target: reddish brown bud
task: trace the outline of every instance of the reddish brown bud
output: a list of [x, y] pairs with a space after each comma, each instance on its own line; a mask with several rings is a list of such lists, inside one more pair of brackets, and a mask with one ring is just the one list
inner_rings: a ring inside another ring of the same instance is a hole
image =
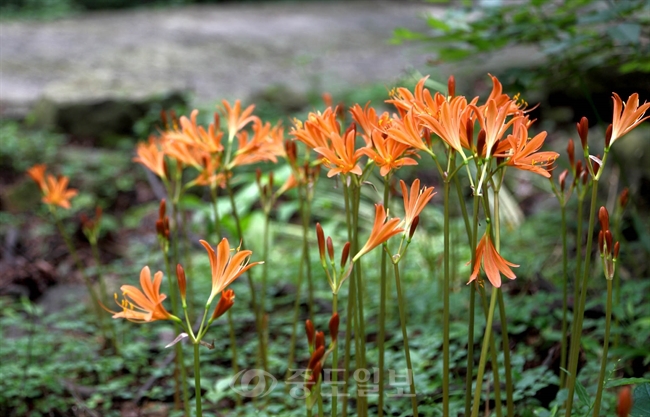
[[179, 264], [177, 264], [176, 270], [179, 289], [181, 297], [184, 300], [186, 297], [186, 276], [183, 267]]
[[625, 208], [627, 206], [629, 199], [629, 190], [627, 187], [623, 189], [619, 197], [619, 203], [621, 207], [621, 208]]
[[218, 112], [214, 112], [213, 117], [213, 121], [215, 129], [219, 129], [220, 127], [220, 116]]
[[341, 258], [341, 268], [343, 268], [347, 262], [349, 257], [350, 249], [350, 242], [346, 242], [343, 248]]
[[308, 319], [305, 323], [305, 327], [307, 339], [308, 341], [308, 345], [311, 346], [313, 345], [315, 334], [315, 330], [312, 322]]
[[412, 238], [418, 226], [420, 217], [419, 218], [419, 215], [415, 217], [412, 222], [409, 231], [409, 239], [413, 239]]
[[330, 334], [332, 342], [336, 342], [338, 334], [340, 319], [338, 313], [335, 312], [332, 316], [330, 320], [329, 325]]
[[321, 262], [325, 263], [325, 240], [324, 233], [320, 224], [321, 223], [317, 223], [316, 228], [317, 240], [319, 249], [319, 253], [321, 261]]
[[621, 243], [617, 242], [614, 244], [613, 259], [618, 259], [620, 248], [620, 244]]
[[320, 331], [316, 333], [315, 338], [315, 348], [324, 347], [325, 345], [325, 339], [324, 332]]
[[323, 92], [325, 93], [322, 93], [322, 99], [326, 107], [331, 107], [333, 104], [333, 99], [331, 94], [327, 92]]
[[450, 97], [454, 97], [455, 95], [455, 79], [453, 75], [451, 75], [448, 80], [448, 96]]
[[632, 408], [633, 402], [632, 389], [628, 386], [623, 386], [619, 392], [617, 407], [617, 417], [628, 417], [629, 414]]
[[165, 177], [166, 178], [170, 178], [169, 168], [167, 162], [166, 158], [164, 161], [163, 159], [163, 170]]
[[211, 320], [215, 320], [216, 319], [228, 311], [234, 304], [235, 294], [233, 290], [228, 289], [223, 291], [218, 303], [213, 313]]
[[323, 346], [319, 346], [321, 347], [316, 348], [312, 354], [308, 363], [308, 365], [307, 369], [314, 369], [314, 368], [318, 362], [319, 363], [322, 358], [323, 357], [325, 352], [325, 347]]
[[311, 374], [309, 379], [306, 383], [306, 388], [311, 391], [313, 387], [317, 384], [320, 377], [321, 372], [322, 368], [322, 365], [319, 361], [315, 366]]
[[272, 189], [274, 182], [274, 174], [272, 170], [269, 174], [268, 184], [270, 189]]
[[354, 122], [349, 125], [344, 134], [343, 137], [347, 136], [350, 132], [354, 132], [354, 135], [356, 135], [356, 125]]
[[485, 146], [486, 142], [486, 133], [482, 128], [479, 132], [477, 139], [477, 153], [479, 156], [483, 156]]
[[604, 246], [604, 234], [602, 230], [600, 230], [598, 234], [598, 243], [599, 251], [603, 256], [605, 251]]
[[582, 117], [579, 123], [576, 124], [577, 130], [581, 140], [581, 144], [584, 150], [585, 149], [587, 148], [588, 131], [589, 125], [588, 120], [586, 117]]
[[613, 238], [610, 230], [606, 230], [604, 233], [604, 237], [605, 243], [607, 247], [607, 253], [608, 255], [612, 253], [613, 247]]
[[589, 177], [589, 173], [587, 169], [586, 168], [582, 170], [581, 177], [582, 182], [585, 187], [588, 183]]
[[333, 262], [334, 262], [334, 250], [332, 241], [331, 237], [328, 236], [326, 240], [326, 245], [330, 261]]
[[566, 179], [568, 175], [568, 170], [566, 169], [560, 174], [559, 179], [559, 183], [561, 191], [563, 192], [565, 191]]
[[470, 118], [468, 118], [465, 128], [468, 142], [471, 148], [473, 147], [474, 135], [474, 121]]
[[609, 217], [607, 209], [603, 206], [599, 209], [598, 217], [601, 224], [601, 229], [604, 231], [609, 230]]
[[428, 148], [431, 148], [432, 144], [431, 136], [431, 132], [429, 129], [425, 128], [423, 130], [423, 136], [424, 140], [427, 145]]
[[605, 149], [609, 148], [611, 143], [612, 132], [613, 126], [611, 123], [607, 128], [606, 130], [605, 137]]
[[260, 168], [256, 168], [256, 184], [257, 182], [258, 186], [261, 186], [261, 179], [262, 173]]
[[165, 110], [161, 110], [160, 113], [160, 118], [162, 123], [163, 129], [167, 129], [168, 125], [167, 115]]
[[569, 139], [567, 147], [567, 152], [571, 168], [575, 168], [575, 147], [574, 143], [572, 139]]
[[576, 172], [575, 174], [576, 178], [580, 178], [583, 168], [582, 162], [581, 160], [577, 160], [575, 168], [576, 168]]
[[160, 203], [159, 210], [159, 219], [163, 219], [165, 217], [166, 213], [166, 203], [165, 199], [162, 199]]

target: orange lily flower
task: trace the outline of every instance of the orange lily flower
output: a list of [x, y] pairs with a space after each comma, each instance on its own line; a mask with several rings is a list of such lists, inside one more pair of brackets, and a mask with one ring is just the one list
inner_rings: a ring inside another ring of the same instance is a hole
[[402, 224], [403, 229], [408, 231], [415, 217], [419, 215], [426, 205], [432, 198], [435, 194], [434, 191], [434, 187], [425, 187], [420, 189], [420, 179], [415, 179], [410, 188], [410, 193], [407, 189], [406, 183], [402, 180], [400, 180], [400, 184], [403, 196], [405, 212], [405, 217]]
[[531, 171], [550, 179], [549, 168], [559, 156], [559, 153], [550, 151], [538, 152], [543, 144], [547, 134], [545, 131], [540, 133], [530, 140], [528, 134], [528, 130], [524, 124], [518, 124], [516, 130], [515, 134], [508, 136], [507, 140], [510, 144], [512, 149], [512, 154], [503, 154], [498, 156], [510, 157], [506, 164], [518, 169]]
[[364, 132], [362, 136], [368, 147], [372, 145], [372, 135], [375, 130], [378, 130], [385, 133], [392, 125], [392, 119], [387, 111], [378, 116], [375, 109], [371, 107], [369, 101], [362, 110], [360, 105], [356, 104], [349, 109], [352, 117], [359, 126], [361, 126]]
[[241, 109], [241, 100], [236, 100], [233, 107], [225, 100], [222, 101], [223, 107], [222, 112], [227, 121], [227, 126], [229, 134], [229, 141], [233, 139], [238, 132], [245, 127], [248, 123], [253, 122], [259, 118], [256, 116], [252, 115], [255, 106], [253, 105], [248, 106], [243, 112]]
[[302, 142], [311, 149], [319, 147], [328, 147], [329, 137], [332, 133], [340, 133], [340, 126], [336, 119], [337, 110], [329, 107], [323, 113], [317, 112], [310, 112], [307, 119], [304, 123], [297, 119], [294, 119], [294, 127], [290, 133], [298, 140]]
[[355, 262], [362, 256], [381, 244], [382, 244], [395, 235], [400, 233], [405, 230], [399, 227], [400, 219], [398, 218], [394, 218], [386, 221], [387, 215], [383, 205], [379, 204], [375, 204], [376, 210], [374, 224], [370, 235], [366, 243], [353, 258], [353, 262]]
[[475, 113], [479, 121], [481, 127], [485, 132], [486, 136], [485, 143], [485, 155], [491, 156], [493, 148], [501, 139], [510, 126], [516, 121], [520, 120], [524, 116], [518, 115], [513, 117], [507, 123], [505, 120], [509, 114], [509, 109], [512, 102], [508, 102], [498, 108], [496, 101], [491, 99], [483, 106], [479, 108], [475, 108]]
[[211, 267], [212, 283], [212, 289], [206, 305], [210, 304], [215, 296], [222, 291], [243, 273], [255, 265], [264, 263], [260, 262], [249, 263], [250, 256], [252, 255], [252, 251], [248, 250], [237, 250], [234, 255], [230, 256], [230, 247], [227, 239], [224, 237], [217, 247], [216, 253], [207, 241], [200, 240], [200, 243], [204, 246], [208, 253]]
[[518, 267], [519, 265], [511, 263], [502, 258], [493, 245], [488, 230], [481, 239], [476, 249], [475, 263], [473, 269], [469, 282], [475, 280], [478, 276], [481, 263], [490, 283], [498, 289], [501, 285], [501, 274], [510, 279], [515, 279], [516, 276], [509, 267]]
[[43, 194], [42, 200], [45, 204], [52, 205], [57, 205], [65, 209], [69, 209], [71, 206], [69, 200], [78, 194], [77, 189], [69, 189], [67, 188], [69, 181], [68, 177], [60, 176], [58, 179], [52, 175], [45, 176], [46, 166], [45, 164], [39, 164], [28, 169], [27, 174], [37, 183]]
[[238, 141], [238, 149], [233, 159], [229, 165], [229, 169], [235, 166], [251, 164], [263, 161], [269, 161], [277, 163], [277, 156], [284, 156], [285, 152], [283, 142], [284, 136], [283, 129], [280, 125], [272, 126], [269, 122], [263, 123], [258, 118], [253, 125], [253, 135], [250, 141], [248, 139], [249, 135], [246, 131], [242, 131], [237, 135]]
[[394, 105], [397, 109], [401, 117], [405, 117], [406, 113], [412, 110], [416, 110], [421, 113], [431, 114], [429, 115], [437, 114], [441, 103], [447, 99], [440, 92], [432, 96], [430, 91], [424, 86], [428, 76], [419, 80], [412, 94], [408, 89], [401, 87], [390, 92], [391, 99], [384, 101]]
[[645, 113], [650, 107], [650, 103], [645, 102], [639, 107], [639, 97], [637, 93], [632, 94], [624, 104], [621, 98], [615, 92], [612, 97], [614, 104], [611, 139], [609, 147], [617, 140], [636, 127], [645, 120], [650, 119], [650, 116], [643, 117]]
[[461, 154], [465, 160], [463, 148], [470, 148], [465, 134], [461, 136], [461, 132], [465, 132], [467, 120], [469, 120], [469, 112], [472, 108], [468, 107], [467, 100], [462, 96], [455, 96], [450, 102], [446, 101], [442, 102], [438, 118], [425, 114], [420, 115], [423, 126], [428, 128], [437, 135], [451, 147]]
[[[157, 272], [152, 281], [149, 267], [145, 266], [141, 271], [140, 276], [140, 284], [143, 291], [131, 285], [124, 285], [120, 287], [125, 299], [119, 304], [124, 310], [113, 315], [113, 318], [124, 318], [130, 321], [139, 322], [150, 322], [158, 320], [178, 319], [167, 311], [164, 307], [162, 303], [166, 298], [166, 294], [161, 294], [160, 290], [163, 274], [161, 271]], [[115, 297], [117, 300], [117, 293]]]
[[149, 137], [149, 143], [143, 142], [139, 143], [136, 148], [137, 157], [132, 160], [143, 165], [159, 177], [163, 179], [166, 178], [164, 158], [165, 154], [162, 149], [161, 141], [153, 136]]
[[185, 166], [191, 166], [199, 170], [201, 170], [203, 158], [211, 158], [210, 153], [201, 148], [197, 145], [180, 140], [166, 140], [163, 145], [164, 154], [174, 159], [182, 165]]
[[416, 161], [406, 155], [415, 153], [408, 151], [413, 149], [405, 144], [397, 141], [389, 137], [383, 137], [386, 135], [378, 130], [374, 130], [372, 134], [372, 143], [373, 147], [367, 147], [360, 149], [364, 154], [374, 161], [377, 166], [380, 167], [380, 176], [386, 176], [392, 170], [407, 165], [417, 165]]
[[388, 136], [397, 141], [405, 144], [416, 149], [430, 153], [429, 148], [423, 139], [422, 130], [419, 117], [416, 116], [413, 111], [409, 111], [400, 119], [394, 119], [390, 128], [387, 132]]
[[323, 156], [323, 164], [331, 169], [326, 176], [330, 177], [342, 173], [350, 173], [358, 175], [362, 175], [362, 171], [360, 167], [357, 163], [363, 154], [361, 149], [355, 150], [356, 129], [349, 129], [342, 138], [337, 132], [332, 132], [330, 136], [331, 143], [329, 147], [321, 146], [313, 149]]
[[181, 128], [180, 130], [176, 129], [164, 133], [166, 140], [178, 141], [195, 146], [209, 153], [217, 153], [223, 151], [223, 146], [221, 142], [224, 133], [219, 130], [217, 115], [215, 123], [210, 124], [207, 131], [202, 126], [198, 126], [196, 121], [199, 111], [195, 109], [191, 112], [190, 119], [184, 116], [181, 117], [179, 121]]

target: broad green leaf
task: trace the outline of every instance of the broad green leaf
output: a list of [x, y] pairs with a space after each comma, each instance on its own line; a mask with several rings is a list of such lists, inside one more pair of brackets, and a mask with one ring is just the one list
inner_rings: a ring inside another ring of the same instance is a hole
[[650, 417], [650, 383], [645, 383], [636, 387], [633, 392], [633, 407], [630, 413], [630, 417]]
[[427, 24], [432, 28], [444, 31], [449, 31], [451, 28], [447, 23], [442, 20], [436, 18], [432, 16], [428, 16], [426, 19]]
[[621, 378], [623, 379], [611, 380], [606, 382], [606, 387], [610, 388], [612, 387], [616, 387], [624, 385], [634, 385], [646, 383], [650, 383], [650, 379], [646, 378]]

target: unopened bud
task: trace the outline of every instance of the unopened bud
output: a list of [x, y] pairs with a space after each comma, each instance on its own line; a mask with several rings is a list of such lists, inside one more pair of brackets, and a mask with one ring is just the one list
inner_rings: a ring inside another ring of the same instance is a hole
[[220, 127], [220, 116], [218, 112], [214, 112], [213, 116], [214, 124], [215, 129], [219, 129]]
[[409, 239], [413, 239], [412, 238], [416, 230], [419, 223], [419, 220], [420, 218], [418, 214], [413, 220], [410, 226], [409, 233]]
[[306, 337], [307, 335], [308, 345], [311, 347], [313, 345], [315, 334], [315, 330], [312, 322], [308, 319], [305, 323]]
[[612, 253], [613, 245], [613, 238], [610, 230], [606, 230], [604, 233], [604, 238], [606, 246], [606, 255], [610, 255]]
[[605, 149], [609, 148], [611, 143], [612, 133], [612, 131], [613, 127], [611, 123], [607, 128], [606, 130], [605, 137]]
[[618, 259], [619, 255], [620, 247], [620, 243], [618, 242], [617, 241], [614, 245], [613, 258], [614, 260]]
[[309, 378], [305, 385], [308, 390], [311, 391], [313, 387], [317, 384], [320, 377], [321, 372], [322, 368], [321, 362], [317, 363], [312, 371], [312, 373]]
[[609, 217], [607, 209], [603, 206], [599, 209], [598, 217], [601, 224], [601, 229], [604, 231], [609, 230]]
[[568, 170], [566, 169], [560, 174], [559, 179], [559, 183], [561, 191], [563, 192], [565, 191], [566, 179], [568, 175]]
[[333, 262], [334, 262], [334, 250], [332, 241], [331, 237], [328, 236], [326, 241], [326, 245], [330, 261]]
[[322, 94], [322, 99], [326, 107], [331, 107], [333, 103], [332, 95], [330, 93], [326, 92], [325, 92], [323, 93]]
[[605, 255], [604, 240], [604, 234], [602, 230], [600, 230], [598, 234], [598, 242], [599, 252], [602, 254], [600, 255]]
[[235, 294], [233, 290], [228, 289], [223, 291], [220, 299], [213, 313], [211, 320], [215, 320], [216, 319], [228, 311], [234, 304]]
[[168, 125], [167, 115], [165, 110], [161, 110], [160, 113], [160, 118], [162, 123], [163, 129], [167, 129]]
[[262, 173], [260, 168], [257, 168], [256, 171], [256, 182], [261, 188], [261, 179]]
[[340, 320], [339, 316], [337, 312], [335, 312], [332, 316], [329, 323], [329, 327], [331, 339], [333, 343], [336, 342], [339, 328]]
[[323, 357], [325, 352], [325, 347], [323, 346], [319, 346], [321, 347], [316, 348], [312, 354], [308, 363], [308, 369], [314, 369], [314, 368], [318, 362], [319, 363], [322, 358]]
[[455, 79], [453, 75], [451, 75], [448, 80], [448, 96], [453, 98], [455, 95]]
[[325, 341], [324, 332], [320, 331], [316, 333], [315, 338], [315, 348], [317, 349], [320, 347], [324, 347], [325, 345]]
[[186, 297], [186, 276], [183, 267], [179, 264], [177, 264], [176, 270], [179, 289], [182, 300], [184, 301]]
[[589, 125], [588, 120], [586, 117], [582, 117], [579, 123], [576, 124], [576, 127], [581, 140], [581, 144], [583, 148], [583, 149], [587, 149], [588, 131]]
[[571, 168], [574, 169], [575, 167], [575, 147], [574, 143], [572, 139], [569, 139], [567, 147], [567, 152]]
[[432, 144], [431, 136], [431, 132], [428, 128], [424, 128], [422, 133], [424, 140], [427, 145], [428, 148], [431, 148]]
[[165, 217], [166, 213], [166, 200], [164, 199], [162, 199], [160, 203], [159, 210], [159, 219], [163, 219]]
[[589, 177], [589, 173], [587, 169], [585, 169], [587, 168], [583, 169], [581, 175], [581, 179], [584, 187], [585, 186], [588, 184]]
[[481, 129], [479, 132], [477, 139], [477, 153], [480, 157], [481, 156], [483, 155], [486, 142], [486, 134], [485, 130]]
[[466, 122], [466, 127], [465, 125], [467, 140], [471, 150], [472, 146], [473, 148], [474, 132], [474, 121], [470, 118], [468, 118]]
[[316, 228], [317, 239], [319, 251], [320, 258], [322, 263], [325, 263], [325, 240], [324, 233], [320, 224], [321, 223], [317, 223]]
[[629, 199], [629, 190], [627, 187], [623, 189], [619, 197], [619, 204], [622, 209], [623, 209], [627, 206]]
[[618, 397], [617, 407], [616, 409], [617, 417], [628, 417], [630, 412], [632, 409], [633, 402], [632, 391], [629, 386], [624, 386], [620, 391]]
[[343, 136], [344, 137], [346, 137], [351, 131], [356, 137], [356, 125], [354, 122], [350, 124], [346, 130]]
[[346, 242], [343, 248], [341, 258], [341, 262], [340, 264], [342, 269], [345, 266], [348, 260], [350, 251], [350, 242]]

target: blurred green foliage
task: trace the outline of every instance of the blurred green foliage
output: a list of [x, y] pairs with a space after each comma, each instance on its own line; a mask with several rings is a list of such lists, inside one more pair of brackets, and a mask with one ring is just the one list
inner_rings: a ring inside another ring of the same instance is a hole
[[531, 68], [516, 67], [509, 72], [520, 86], [531, 88], [538, 87], [543, 83], [579, 82], [580, 74], [599, 68], [613, 68], [621, 74], [635, 72], [650, 73], [650, 43], [646, 41], [650, 35], [650, 3], [646, 0], [568, 0], [564, 1], [546, 0], [526, 0], [519, 2], [500, 0], [487, 2], [482, 7], [468, 6], [446, 10], [445, 16], [439, 19], [430, 15], [424, 17], [431, 31], [418, 32], [403, 28], [395, 29], [394, 42], [417, 41], [427, 43], [438, 55], [438, 60], [446, 62], [458, 61], [484, 53], [495, 53], [507, 47], [522, 45], [537, 45], [546, 58], [544, 64]]

